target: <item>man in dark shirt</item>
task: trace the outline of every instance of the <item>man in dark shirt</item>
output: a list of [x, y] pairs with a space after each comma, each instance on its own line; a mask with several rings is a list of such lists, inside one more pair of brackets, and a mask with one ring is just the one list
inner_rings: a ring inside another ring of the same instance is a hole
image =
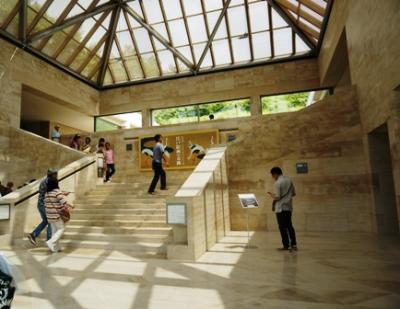
[[50, 224], [48, 224], [45, 207], [45, 197], [47, 190], [47, 184], [50, 178], [54, 178], [57, 179], [57, 170], [53, 169], [49, 169], [47, 173], [47, 177], [40, 183], [39, 190], [39, 194], [37, 207], [42, 220], [42, 222], [27, 236], [29, 240], [33, 245], [37, 245], [36, 239], [40, 234], [47, 225], [47, 240], [51, 239], [52, 233]]
[[161, 190], [167, 190], [166, 185], [166, 174], [163, 168], [163, 160], [165, 163], [167, 167], [168, 165], [167, 159], [164, 152], [164, 147], [162, 143], [162, 137], [160, 134], [156, 134], [154, 138], [156, 142], [156, 144], [153, 149], [153, 156], [152, 167], [154, 171], [154, 176], [148, 191], [149, 194], [154, 194], [154, 191], [161, 176]]

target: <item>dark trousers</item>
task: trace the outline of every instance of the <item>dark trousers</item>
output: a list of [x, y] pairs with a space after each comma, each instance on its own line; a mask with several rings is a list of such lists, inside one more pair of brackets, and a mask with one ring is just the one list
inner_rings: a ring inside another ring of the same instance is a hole
[[276, 214], [280, 232], [282, 240], [282, 243], [285, 248], [287, 248], [290, 246], [297, 246], [296, 237], [294, 227], [293, 227], [291, 218], [292, 216], [292, 212], [290, 211], [283, 211], [281, 212]]
[[115, 170], [115, 164], [107, 164], [106, 177], [106, 181], [108, 181], [112, 176], [113, 174], [114, 176]]
[[49, 240], [52, 236], [52, 233], [51, 226], [48, 222], [46, 214], [45, 206], [43, 203], [42, 205], [38, 205], [38, 210], [41, 217], [42, 221], [33, 231], [32, 234], [34, 238], [37, 238], [40, 234], [46, 227], [47, 225], [47, 238], [45, 239]]
[[154, 171], [154, 176], [150, 186], [148, 190], [148, 192], [154, 192], [155, 189], [160, 178], [161, 176], [161, 189], [165, 189], [166, 187], [166, 174], [162, 166], [162, 163], [158, 163], [153, 161], [152, 166], [152, 167]]

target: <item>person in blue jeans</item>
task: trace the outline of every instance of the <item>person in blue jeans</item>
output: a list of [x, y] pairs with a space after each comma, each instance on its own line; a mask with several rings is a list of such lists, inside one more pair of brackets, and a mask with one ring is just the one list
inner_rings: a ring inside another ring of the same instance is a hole
[[42, 220], [40, 224], [27, 236], [29, 240], [33, 245], [37, 246], [37, 242], [36, 239], [40, 234], [47, 226], [47, 236], [46, 240], [49, 240], [52, 236], [51, 226], [52, 225], [48, 224], [45, 207], [45, 197], [47, 190], [47, 184], [50, 178], [54, 178], [57, 179], [57, 170], [53, 169], [49, 169], [47, 172], [47, 177], [40, 183], [39, 190], [39, 194], [37, 207]]

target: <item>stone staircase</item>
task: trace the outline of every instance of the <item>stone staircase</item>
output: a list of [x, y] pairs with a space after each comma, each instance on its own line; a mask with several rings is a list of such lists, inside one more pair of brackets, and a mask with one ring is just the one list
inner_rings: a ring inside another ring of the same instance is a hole
[[[189, 173], [185, 172], [178, 174], [174, 172], [169, 172], [169, 191], [157, 191], [157, 195], [153, 196], [147, 193], [148, 186], [151, 179], [151, 172], [140, 176], [129, 177], [123, 176], [124, 182], [116, 182], [119, 178], [111, 183], [98, 185], [94, 190], [77, 199], [74, 204], [75, 208], [71, 214], [71, 220], [67, 226], [63, 237], [60, 242], [61, 246], [69, 249], [82, 248], [110, 250], [117, 250], [135, 256], [166, 257], [166, 245], [172, 240], [172, 228], [165, 223], [166, 219], [165, 207], [166, 197], [174, 195]], [[143, 181], [136, 181], [143, 178]]]

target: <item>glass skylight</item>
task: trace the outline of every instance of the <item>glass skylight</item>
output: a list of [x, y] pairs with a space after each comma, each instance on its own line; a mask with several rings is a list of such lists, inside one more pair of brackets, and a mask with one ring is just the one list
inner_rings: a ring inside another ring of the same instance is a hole
[[204, 70], [218, 70], [237, 65], [241, 66], [254, 63], [266, 63], [276, 58], [285, 59], [314, 54], [320, 41], [330, 1], [320, 0], [135, 0], [118, 1], [110, 0], [28, 0], [26, 10], [27, 20], [25, 26], [25, 35], [21, 30], [23, 8], [17, 0], [4, 1], [0, 9], [0, 35], [10, 37], [38, 53], [44, 55], [49, 62], [67, 69], [87, 82], [98, 87], [164, 78], [176, 74], [200, 73]]

